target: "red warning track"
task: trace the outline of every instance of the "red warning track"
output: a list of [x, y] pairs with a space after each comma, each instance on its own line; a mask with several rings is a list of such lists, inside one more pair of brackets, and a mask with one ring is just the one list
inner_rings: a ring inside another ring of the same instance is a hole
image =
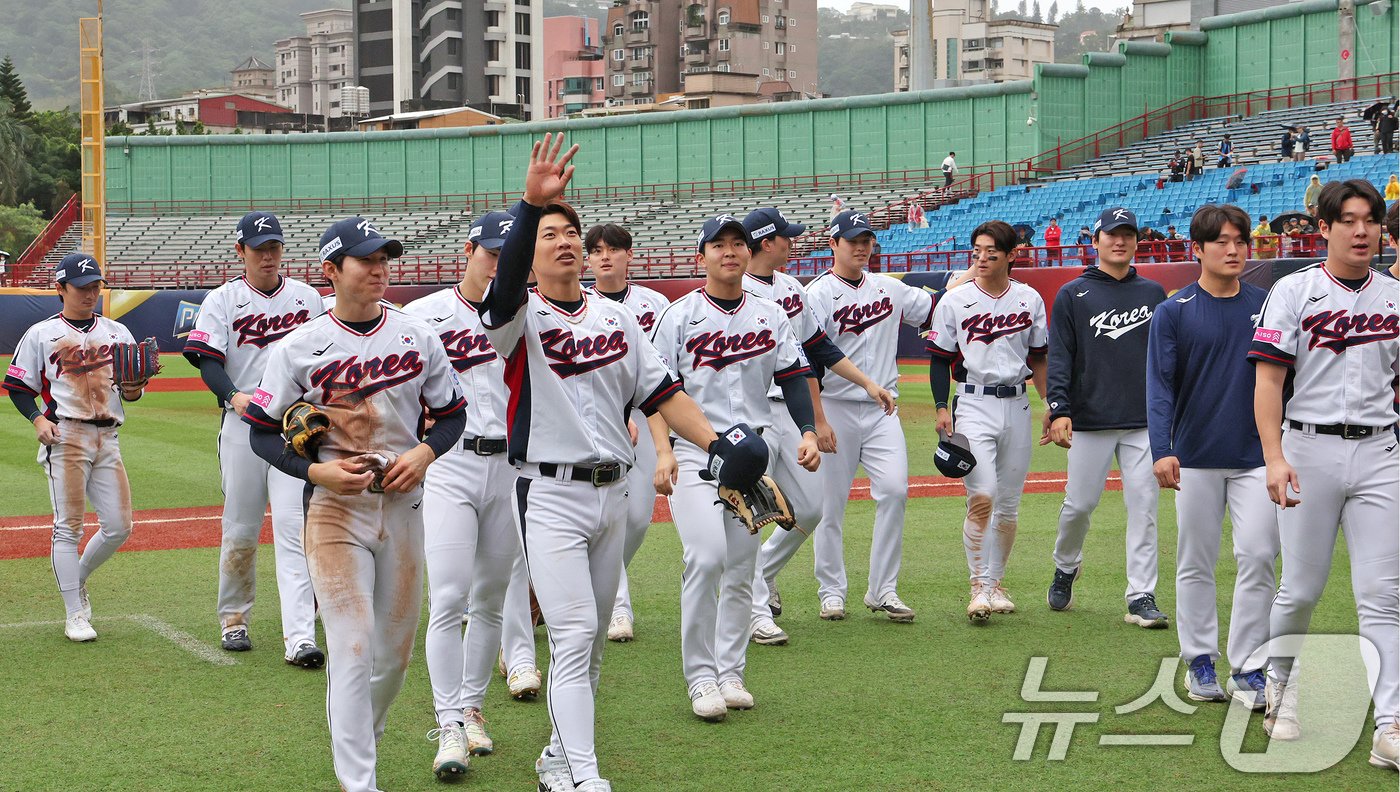
[[[210, 506], [136, 511], [133, 534], [123, 547], [121, 552], [218, 547], [221, 534], [221, 507]], [[51, 515], [0, 517], [0, 559], [44, 557], [50, 555]], [[960, 497], [966, 493], [961, 482], [943, 477], [925, 476], [910, 478], [909, 493], [911, 497]], [[1032, 494], [1063, 492], [1065, 480], [1064, 472], [1030, 473], [1024, 492]], [[857, 479], [851, 489], [850, 500], [869, 500], [871, 496], [868, 479]], [[671, 517], [667, 500], [658, 496], [653, 515], [654, 522], [669, 522]], [[260, 540], [264, 545], [272, 542], [270, 519], [265, 519]], [[1115, 470], [1108, 479], [1106, 490], [1121, 490], [1121, 482]], [[89, 512], [86, 516], [86, 535], [90, 537], [97, 524], [95, 514]]]

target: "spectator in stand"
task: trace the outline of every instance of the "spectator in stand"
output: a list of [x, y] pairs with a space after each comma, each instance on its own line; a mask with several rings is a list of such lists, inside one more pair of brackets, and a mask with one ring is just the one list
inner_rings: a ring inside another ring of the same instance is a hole
[[918, 195], [910, 201], [907, 214], [907, 223], [911, 228], [922, 229], [927, 227], [926, 215], [920, 201], [920, 197]]
[[1339, 162], [1348, 162], [1354, 154], [1352, 135], [1343, 118], [1338, 118], [1331, 135], [1331, 148], [1335, 158]]
[[1377, 121], [1377, 141], [1383, 153], [1390, 154], [1395, 152], [1396, 134], [1400, 122], [1397, 118], [1396, 110], [1393, 106], [1379, 114]]
[[1312, 175], [1308, 186], [1305, 191], [1304, 200], [1305, 211], [1310, 215], [1316, 215], [1318, 198], [1322, 188], [1319, 175]]
[[941, 168], [945, 178], [945, 190], [952, 185], [954, 177], [958, 171], [957, 165], [955, 161], [955, 152], [950, 151], [949, 155], [942, 161]]
[[1044, 233], [1045, 244], [1047, 248], [1046, 254], [1049, 266], [1056, 266], [1060, 264], [1060, 250], [1062, 231], [1056, 218], [1051, 218], [1049, 224]]
[[1230, 134], [1225, 134], [1219, 146], [1217, 168], [1226, 168], [1232, 166], [1233, 149], [1233, 145]]
[[0, 287], [7, 286], [8, 264], [10, 253], [0, 249]]
[[1190, 152], [1190, 159], [1191, 165], [1188, 178], [1193, 179], [1197, 177], [1203, 172], [1205, 163], [1205, 157], [1202, 142], [1198, 139]]
[[[1400, 281], [1400, 202], [1390, 204], [1387, 211], [1385, 225], [1386, 232], [1388, 236], [1390, 245], [1395, 257], [1395, 262], [1384, 272], [1394, 278]], [[1384, 249], [1384, 244], [1382, 244], [1382, 252]], [[1392, 181], [1396, 177], [1392, 176]]]
[[1189, 260], [1188, 253], [1189, 246], [1174, 225], [1169, 225], [1165, 235], [1165, 245], [1168, 255], [1167, 260], [1172, 261], [1184, 261]]
[[1168, 162], [1168, 168], [1170, 175], [1169, 181], [1176, 183], [1183, 182], [1186, 165], [1186, 160], [1180, 151], [1174, 153], [1173, 157]]
[[1080, 257], [1084, 267], [1093, 266], [1095, 260], [1094, 256], [1093, 239], [1089, 226], [1081, 226], [1076, 242], [1080, 247]]
[[1301, 162], [1306, 160], [1309, 152], [1311, 139], [1306, 126], [1298, 127], [1295, 143], [1294, 160]]
[[833, 193], [829, 195], [829, 199], [832, 203], [830, 214], [830, 218], [834, 219], [836, 215], [845, 210], [846, 206], [844, 199], [837, 194]]
[[1252, 231], [1254, 254], [1254, 259], [1273, 259], [1277, 253], [1277, 238], [1271, 228], [1267, 216], [1261, 215], [1259, 219], [1259, 224]]
[[[1139, 260], [1149, 260], [1153, 262], [1161, 262], [1166, 260], [1163, 255], [1164, 247], [1163, 243], [1166, 238], [1164, 234], [1154, 229], [1145, 227], [1139, 230]], [[1150, 254], [1144, 257], [1144, 253]]]
[[1387, 202], [1400, 200], [1400, 177], [1392, 173], [1385, 188], [1384, 197]]
[[1294, 157], [1297, 129], [1293, 127], [1288, 127], [1283, 134], [1280, 144], [1280, 153], [1281, 159], [1285, 161], [1292, 160]]

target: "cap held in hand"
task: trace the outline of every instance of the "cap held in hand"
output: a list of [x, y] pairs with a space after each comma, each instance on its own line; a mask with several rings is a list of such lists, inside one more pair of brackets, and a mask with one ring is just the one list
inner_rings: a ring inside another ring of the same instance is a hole
[[747, 424], [741, 423], [724, 430], [710, 446], [708, 464], [699, 473], [701, 478], [708, 481], [715, 481], [720, 485], [742, 490], [751, 486], [763, 476], [768, 466], [768, 446], [757, 431]]

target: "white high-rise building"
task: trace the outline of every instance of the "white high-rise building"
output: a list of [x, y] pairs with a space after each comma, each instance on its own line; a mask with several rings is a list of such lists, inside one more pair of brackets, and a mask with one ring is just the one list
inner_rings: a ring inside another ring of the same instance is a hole
[[340, 97], [342, 87], [354, 85], [352, 16], [349, 10], [327, 9], [300, 14], [306, 25], [306, 34], [276, 41], [275, 70], [276, 102], [298, 113], [321, 115], [329, 119], [342, 116]]

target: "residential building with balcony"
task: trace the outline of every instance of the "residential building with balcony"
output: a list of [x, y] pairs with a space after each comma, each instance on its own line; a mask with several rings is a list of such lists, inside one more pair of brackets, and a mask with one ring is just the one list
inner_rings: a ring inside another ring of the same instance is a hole
[[306, 34], [276, 41], [274, 59], [275, 85], [275, 102], [302, 114], [314, 114], [329, 118], [341, 118], [340, 99], [342, 87], [353, 85], [353, 69], [354, 37], [351, 11], [341, 9], [327, 9], [300, 14], [306, 28]]
[[549, 45], [544, 55], [544, 72], [546, 117], [556, 118], [602, 107], [605, 100], [604, 88], [606, 72], [598, 19], [579, 16], [545, 17], [544, 23], [545, 39]]
[[1054, 38], [1058, 25], [1009, 18], [993, 19], [989, 0], [915, 0], [911, 5], [911, 30], [894, 33], [895, 91], [916, 90], [991, 82], [1001, 82], [1033, 78], [1035, 63], [1054, 63]]

